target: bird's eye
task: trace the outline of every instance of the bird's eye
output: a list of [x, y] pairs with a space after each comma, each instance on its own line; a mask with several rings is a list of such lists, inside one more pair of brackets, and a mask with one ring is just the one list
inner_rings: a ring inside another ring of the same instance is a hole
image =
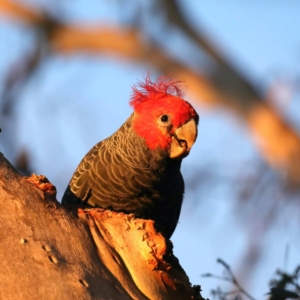
[[161, 117], [161, 121], [164, 122], [168, 122], [168, 118], [169, 119], [167, 115], [162, 115]]

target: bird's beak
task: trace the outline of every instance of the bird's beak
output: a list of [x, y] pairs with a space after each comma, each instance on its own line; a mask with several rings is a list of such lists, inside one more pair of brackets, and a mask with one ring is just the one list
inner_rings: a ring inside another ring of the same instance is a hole
[[184, 124], [180, 127], [175, 130], [172, 135], [172, 140], [170, 150], [170, 158], [175, 159], [183, 158], [187, 156], [189, 154], [190, 150], [195, 142], [197, 137], [197, 124], [194, 118], [193, 118], [188, 121], [188, 122]]

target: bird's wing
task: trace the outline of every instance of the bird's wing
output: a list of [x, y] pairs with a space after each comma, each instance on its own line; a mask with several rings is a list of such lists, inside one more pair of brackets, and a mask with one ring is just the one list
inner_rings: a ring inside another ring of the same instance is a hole
[[92, 148], [82, 160], [76, 170], [62, 199], [62, 203], [66, 205], [71, 204], [86, 204], [90, 206], [99, 206], [105, 208], [111, 208], [115, 210], [130, 211], [134, 211], [137, 204], [137, 200], [142, 190], [149, 189], [150, 181], [140, 179], [140, 170], [125, 163], [119, 154], [109, 148], [107, 140], [104, 140]]

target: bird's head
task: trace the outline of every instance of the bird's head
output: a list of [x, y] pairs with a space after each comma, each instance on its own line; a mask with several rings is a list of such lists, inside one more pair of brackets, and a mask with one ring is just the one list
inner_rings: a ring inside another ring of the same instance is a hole
[[171, 159], [181, 159], [187, 156], [197, 137], [197, 128], [199, 117], [194, 108], [188, 102], [183, 99], [183, 94], [178, 81], [172, 81], [167, 78], [160, 77], [156, 82], [153, 82], [147, 77], [145, 81], [133, 87], [133, 93], [130, 104], [134, 109], [133, 128], [139, 136], [145, 139], [146, 144], [150, 150], [154, 150], [159, 147], [168, 152]]

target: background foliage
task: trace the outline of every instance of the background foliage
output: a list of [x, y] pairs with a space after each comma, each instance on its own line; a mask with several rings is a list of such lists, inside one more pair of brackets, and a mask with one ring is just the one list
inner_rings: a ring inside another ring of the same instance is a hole
[[152, 78], [171, 73], [174, 78], [185, 81], [188, 100], [192, 102], [201, 116], [198, 140], [191, 154], [184, 162], [183, 170], [186, 181], [186, 196], [180, 224], [173, 238], [176, 254], [194, 284], [201, 284], [204, 296], [209, 296], [209, 290], [219, 284], [215, 280], [199, 277], [203, 273], [220, 273], [220, 266], [215, 263], [217, 257], [222, 257], [233, 269], [239, 283], [259, 299], [269, 291], [268, 282], [277, 267], [292, 273], [299, 262], [299, 218], [300, 160], [299, 47], [300, 5], [298, 1], [281, 2], [221, 1], [131, 1], [125, 3], [121, 1], [47, 1], [37, 0], [17, 2], [0, 0], [0, 94], [0, 126], [2, 130], [0, 138], [0, 149], [25, 175], [33, 172], [45, 174], [57, 187], [59, 200], [78, 162], [94, 144], [114, 132], [124, 122], [131, 111], [128, 105], [132, 85], [145, 77], [150, 69]]

